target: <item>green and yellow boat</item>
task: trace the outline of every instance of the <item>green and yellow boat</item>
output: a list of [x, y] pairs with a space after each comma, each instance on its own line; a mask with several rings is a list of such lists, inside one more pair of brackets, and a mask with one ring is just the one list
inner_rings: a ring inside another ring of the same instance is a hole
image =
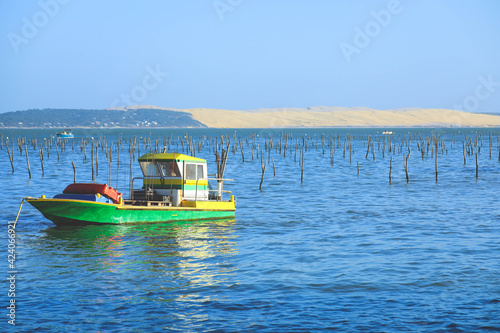
[[[223, 200], [223, 193], [231, 193], [223, 190], [223, 170], [226, 163], [218, 163], [218, 170], [216, 178], [208, 178], [206, 160], [177, 153], [152, 153], [140, 156], [139, 161], [143, 176], [133, 178], [130, 187], [129, 199], [124, 199], [122, 194], [106, 184], [86, 183], [74, 183], [67, 186], [62, 194], [58, 194], [51, 198], [47, 198], [43, 195], [39, 198], [28, 197], [24, 199], [38, 210], [48, 219], [57, 225], [108, 224], [141, 223], [235, 218], [235, 198], [232, 194], [229, 200]], [[142, 179], [142, 188], [133, 191], [133, 182]], [[212, 189], [208, 182], [213, 180], [217, 184], [216, 189]]]

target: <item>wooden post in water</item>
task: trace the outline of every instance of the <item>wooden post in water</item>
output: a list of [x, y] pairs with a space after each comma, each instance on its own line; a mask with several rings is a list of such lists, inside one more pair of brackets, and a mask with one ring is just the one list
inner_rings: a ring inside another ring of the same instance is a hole
[[464, 167], [466, 164], [466, 154], [465, 147], [465, 143], [463, 140], [463, 151], [464, 163]]
[[[129, 176], [129, 198], [132, 198], [133, 190], [133, 181], [132, 183], [133, 175], [133, 171], [132, 171], [134, 155], [134, 146], [133, 146], [129, 148], [130, 155]], [[165, 148], [166, 150], [166, 147]]]
[[334, 146], [333, 140], [334, 139], [330, 139], [330, 163], [333, 168], [334, 164], [334, 151], [333, 144]]
[[111, 187], [110, 171], [111, 161], [111, 147], [110, 145], [109, 150], [106, 148], [107, 153], [106, 156], [107, 175], [107, 184], [110, 184]]
[[389, 183], [391, 186], [391, 180], [392, 166], [392, 162], [393, 156], [391, 156], [390, 163], [389, 178]]
[[382, 151], [383, 158], [385, 158], [385, 150], [387, 138], [387, 136], [384, 136], [384, 139]]
[[326, 154], [325, 153], [325, 146], [324, 135], [321, 131], [321, 135], [322, 149], [322, 155]]
[[372, 153], [373, 161], [375, 161], [375, 154], [374, 147], [374, 143], [372, 140]]
[[[273, 178], [277, 177], [276, 176], [275, 165], [274, 158], [272, 158], [273, 168]], [[286, 151], [285, 149], [284, 152]]]
[[347, 138], [345, 138], [343, 148], [343, 158], [345, 158], [346, 146]]
[[[270, 133], [269, 135], [269, 143], [267, 145], [268, 157], [268, 161], [271, 157], [269, 156], [271, 156], [272, 144], [272, 140], [270, 136]], [[266, 141], [265, 141], [266, 143], [268, 142]]]
[[55, 143], [56, 147], [57, 159], [59, 162], [59, 151], [58, 146], [60, 141], [58, 139]]
[[245, 160], [244, 158], [243, 145], [241, 143], [241, 138], [239, 138], [239, 144], [242, 157], [242, 162], [246, 161]]
[[[279, 154], [281, 155], [282, 146], [283, 132], [282, 130], [280, 134], [279, 149]], [[258, 159], [258, 156], [257, 157]]]
[[262, 170], [261, 179], [259, 187], [259, 191], [260, 189], [262, 192], [261, 188], [263, 181], [265, 171], [266, 167], [267, 160], [265, 161], [263, 161], [263, 156], [261, 152], [261, 166]]
[[435, 177], [437, 183], [438, 181], [438, 141], [436, 137], [435, 142]]
[[367, 147], [368, 145], [367, 151], [365, 157], [366, 160], [369, 153], [371, 141], [371, 137], [370, 136], [368, 142]]
[[12, 150], [12, 155], [11, 155], [8, 143], [8, 140], [5, 140], [6, 145], [6, 149], [8, 153], [9, 159], [11, 165], [12, 171], [12, 173], [14, 173], [13, 158], [12, 159], [13, 155], [13, 151]]
[[406, 175], [407, 183], [409, 183], [408, 166], [408, 160], [411, 154], [411, 152], [410, 148], [408, 148], [409, 150], [408, 156], [406, 157], [405, 162], [405, 171]]
[[39, 152], [40, 152], [41, 170], [42, 168], [42, 179], [44, 176], [44, 172], [43, 157], [43, 149], [41, 148]]
[[99, 148], [97, 144], [96, 149], [96, 154], [95, 163], [95, 167], [96, 179], [98, 176], [98, 155], [99, 149], [97, 148]]
[[491, 160], [492, 152], [492, 135], [490, 131], [489, 136], [489, 144], [490, 142], [489, 149], [489, 156]]
[[[127, 190], [127, 162], [126, 158], [127, 156], [125, 152], [124, 155], [124, 186], [123, 184], [124, 188], [123, 193], [126, 194]], [[155, 148], [155, 154], [156, 152], [156, 146]]]
[[28, 153], [27, 148], [25, 143], [24, 147], [26, 158], [27, 164], [29, 175], [29, 179], [31, 179], [31, 173], [29, 160], [28, 155]]
[[227, 160], [230, 147], [230, 141], [228, 138], [226, 149], [222, 148], [221, 156], [219, 155], [218, 150], [218, 142], [217, 144], [217, 148], [215, 151], [215, 153], [217, 169], [216, 177], [217, 181], [217, 189], [216, 187], [217, 195], [217, 199], [218, 201], [222, 200], [223, 179]]
[[286, 158], [286, 154], [288, 141], [288, 137], [286, 134], [285, 137], [284, 144], [283, 157]]
[[478, 153], [474, 154], [476, 155], [476, 179], [478, 179]]
[[297, 162], [297, 151], [299, 147], [299, 141], [298, 139], [295, 143], [295, 155], [293, 157], [293, 162]]
[[43, 146], [46, 147], [47, 155], [48, 158], [50, 158], [50, 151], [48, 141], [45, 137], [44, 139], [44, 143]]
[[91, 156], [92, 172], [92, 182], [95, 182], [95, 178], [94, 161], [94, 144], [92, 141], [91, 152]]
[[305, 135], [303, 138], [302, 151], [302, 155], [301, 172], [301, 183], [303, 182], [303, 178], [304, 162], [305, 146]]
[[[349, 145], [349, 158], [350, 156], [349, 162], [351, 165], [352, 161], [352, 143], [350, 140]], [[359, 168], [359, 161], [358, 163], [358, 170]]]
[[20, 137], [18, 137], [17, 140], [18, 147], [20, 151], [20, 155], [22, 156], [23, 146], [23, 139]]
[[74, 162], [72, 162], [72, 165], [74, 173], [74, 183], [76, 183], [76, 168]]
[[359, 161], [357, 161], [357, 175], [359, 178]]

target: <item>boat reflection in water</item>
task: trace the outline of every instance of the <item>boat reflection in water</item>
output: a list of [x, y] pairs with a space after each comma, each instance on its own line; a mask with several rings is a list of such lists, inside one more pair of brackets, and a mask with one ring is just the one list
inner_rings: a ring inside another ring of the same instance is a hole
[[[97, 225], [53, 227], [45, 230], [46, 237], [42, 237], [36, 246], [41, 247], [40, 251], [50, 251], [49, 256], [45, 252], [44, 257], [53, 258], [54, 262], [43, 262], [41, 269], [50, 278], [50, 267], [57, 263], [59, 270], [67, 273], [66, 280], [56, 277], [62, 289], [66, 283], [72, 285], [79, 282], [83, 294], [91, 290], [95, 302], [110, 304], [119, 300], [125, 300], [127, 304], [120, 305], [126, 308], [140, 302], [153, 302], [147, 306], [155, 308], [160, 303], [181, 301], [185, 305], [192, 306], [192, 302], [213, 300], [216, 288], [222, 288], [235, 269], [232, 258], [237, 252], [233, 234], [235, 219], [212, 221], [178, 222], [132, 225]], [[200, 291], [212, 288], [209, 295], [201, 296]], [[85, 297], [81, 295], [73, 295], [77, 298]]]

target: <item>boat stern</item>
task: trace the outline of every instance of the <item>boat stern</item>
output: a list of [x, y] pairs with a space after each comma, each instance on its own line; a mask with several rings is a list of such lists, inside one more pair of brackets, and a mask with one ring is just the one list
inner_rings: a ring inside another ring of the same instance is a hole
[[224, 211], [236, 211], [236, 199], [234, 195], [231, 195], [230, 201], [217, 201], [213, 200], [201, 201], [194, 201], [186, 200], [182, 201], [182, 207], [188, 207], [205, 210]]

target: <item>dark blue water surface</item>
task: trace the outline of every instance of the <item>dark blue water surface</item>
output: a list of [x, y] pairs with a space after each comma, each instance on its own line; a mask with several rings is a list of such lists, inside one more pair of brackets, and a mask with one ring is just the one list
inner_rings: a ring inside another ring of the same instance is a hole
[[[232, 220], [168, 223], [143, 225], [56, 227], [28, 204], [24, 205], [16, 228], [15, 297], [7, 297], [10, 285], [5, 279], [0, 291], [2, 306], [0, 331], [90, 332], [213, 332], [294, 332], [321, 331], [362, 332], [500, 332], [500, 167], [498, 145], [499, 129], [396, 129], [392, 139], [392, 152], [382, 151], [384, 137], [378, 129], [285, 129], [282, 134], [293, 134], [293, 147], [288, 140], [286, 157], [275, 148], [282, 130], [236, 130], [244, 148], [245, 163], [239, 150], [230, 152], [225, 177], [236, 180], [225, 188], [237, 196], [236, 218]], [[3, 130], [4, 137], [27, 137], [32, 176], [29, 180], [25, 155], [15, 146], [13, 174], [5, 147], [0, 151], [2, 243], [2, 275], [8, 278], [8, 221], [14, 220], [22, 197], [46, 195], [52, 197], [73, 181], [72, 160], [77, 167], [77, 182], [91, 181], [90, 141], [114, 142], [110, 172], [104, 151], [99, 151], [99, 182], [109, 182], [115, 188], [118, 167], [118, 190], [123, 191], [129, 167], [128, 142], [132, 137], [158, 139], [160, 147], [172, 136], [172, 150], [177, 149], [177, 140], [192, 136], [197, 146], [202, 136], [209, 137], [196, 156], [208, 159], [210, 173], [215, 173], [213, 146], [207, 144], [224, 134], [233, 139], [234, 130], [190, 130], [75, 130], [74, 151], [70, 142], [58, 158], [56, 149], [44, 150], [45, 175], [42, 179], [39, 153], [40, 141], [54, 133], [50, 131]], [[439, 179], [436, 183], [433, 143], [423, 158], [418, 146], [433, 135], [439, 135], [438, 163]], [[262, 171], [260, 150], [264, 150], [270, 134], [275, 146], [263, 155], [267, 163], [261, 192], [259, 186]], [[300, 145], [295, 156], [295, 145], [307, 133], [303, 180], [301, 184]], [[474, 154], [463, 157], [465, 134], [473, 142]], [[9, 302], [15, 298], [15, 327], [8, 323]], [[125, 141], [118, 166], [116, 144], [118, 137]], [[335, 136], [334, 163], [332, 167], [328, 140]], [[80, 143], [87, 136], [87, 159], [84, 163]], [[478, 156], [479, 168], [476, 180], [476, 140], [482, 144]], [[408, 144], [412, 152], [408, 160], [408, 184], [403, 161], [408, 154]], [[366, 154], [369, 136], [374, 143], [375, 153]], [[30, 143], [33, 137], [38, 139], [37, 151]], [[141, 143], [141, 154], [152, 150]], [[140, 176], [138, 165], [134, 163], [134, 176]], [[322, 148], [321, 133], [325, 135], [325, 154]], [[344, 150], [351, 140], [354, 151]], [[388, 175], [392, 156], [391, 185]], [[490, 159], [490, 132], [492, 136], [492, 151]]]

